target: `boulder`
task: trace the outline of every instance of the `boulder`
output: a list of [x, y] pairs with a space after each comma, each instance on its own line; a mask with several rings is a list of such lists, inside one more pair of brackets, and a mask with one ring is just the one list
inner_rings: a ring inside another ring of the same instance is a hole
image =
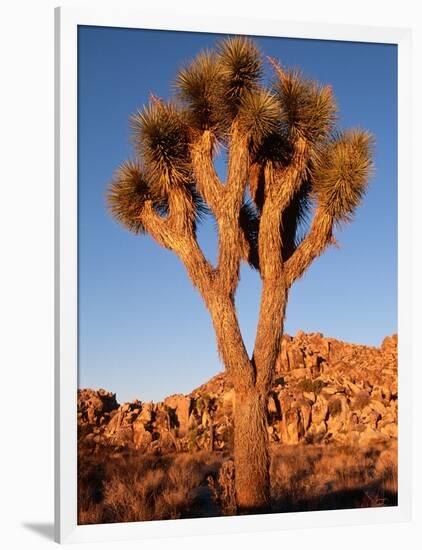
[[176, 394], [165, 399], [164, 403], [168, 406], [174, 409], [176, 413], [178, 422], [178, 431], [181, 436], [185, 435], [189, 427], [189, 423], [191, 404], [191, 398], [180, 394]]
[[77, 407], [80, 414], [79, 419], [82, 422], [87, 422], [91, 424], [98, 424], [103, 415], [117, 409], [119, 405], [116, 400], [116, 394], [102, 389], [97, 390], [87, 389], [79, 389], [77, 393]]
[[397, 352], [398, 338], [397, 334], [393, 334], [393, 335], [385, 337], [382, 343], [381, 348], [382, 350], [386, 351], [390, 351]]
[[306, 431], [310, 425], [312, 408], [310, 403], [305, 400], [301, 400], [299, 404], [299, 407], [301, 418], [303, 429], [304, 430]]
[[391, 438], [397, 438], [398, 436], [398, 428], [396, 423], [390, 423], [383, 425], [380, 429], [381, 433], [386, 435]]
[[105, 435], [110, 436], [114, 435], [120, 428], [123, 418], [123, 413], [119, 410], [111, 419], [108, 424], [105, 430]]
[[312, 405], [311, 414], [311, 418], [312, 424], [318, 425], [322, 422], [326, 420], [328, 412], [328, 405], [325, 399], [320, 396], [318, 396], [315, 403]]
[[152, 434], [147, 430], [142, 422], [138, 421], [133, 424], [133, 441], [135, 448], [143, 452], [147, 451], [148, 447], [153, 440]]
[[283, 415], [280, 424], [280, 429], [281, 439], [283, 443], [290, 444], [297, 444], [303, 436], [304, 432], [303, 427], [301, 422], [301, 418], [299, 409], [295, 408], [291, 408], [286, 411]]
[[328, 430], [334, 434], [342, 431], [347, 429], [348, 425], [349, 415], [349, 408], [347, 400], [345, 396], [341, 394], [336, 394], [331, 397], [328, 403], [328, 417], [327, 426]]
[[268, 412], [270, 415], [274, 415], [276, 417], [280, 415], [280, 404], [277, 396], [274, 392], [273, 394], [271, 394], [268, 400], [267, 409], [268, 407]]
[[385, 415], [387, 411], [387, 410], [383, 403], [378, 400], [374, 399], [371, 399], [369, 406], [381, 416], [381, 417]]
[[291, 349], [287, 352], [289, 365], [290, 370], [294, 370], [298, 369], [303, 368], [305, 367], [304, 358], [302, 352], [298, 349], [296, 348], [292, 348], [294, 349]]
[[151, 423], [153, 419], [154, 408], [154, 404], [151, 402], [145, 402], [147, 403], [143, 403], [141, 412], [138, 418], [142, 423], [147, 424]]
[[359, 444], [363, 445], [367, 445], [384, 441], [390, 438], [387, 435], [368, 426], [365, 430], [360, 433], [359, 440]]

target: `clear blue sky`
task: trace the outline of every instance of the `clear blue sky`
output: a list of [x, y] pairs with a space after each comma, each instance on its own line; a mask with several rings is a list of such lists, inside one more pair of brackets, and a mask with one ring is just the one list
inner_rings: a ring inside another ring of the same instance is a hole
[[[176, 392], [188, 392], [222, 370], [216, 351], [213, 329], [207, 312], [177, 258], [160, 247], [149, 236], [135, 237], [111, 220], [106, 210], [105, 193], [112, 174], [121, 162], [132, 155], [128, 120], [130, 115], [145, 104], [151, 91], [165, 98], [172, 94], [171, 84], [179, 67], [204, 47], [213, 46], [220, 36], [209, 34], [88, 27], [80, 27], [78, 42], [78, 148], [79, 230], [79, 387], [107, 388], [116, 393], [120, 402], [134, 399], [157, 400]], [[397, 52], [393, 45], [258, 37], [257, 41], [265, 54], [279, 59], [284, 66], [299, 66], [307, 76], [332, 85], [339, 105], [341, 127], [359, 126], [369, 130], [376, 136], [376, 170], [367, 195], [353, 222], [336, 234], [341, 249], [333, 248], [313, 264], [305, 276], [291, 291], [285, 327], [287, 333], [320, 331], [329, 336], [352, 342], [379, 345], [384, 336], [397, 331]], [[244, 265], [237, 297], [239, 319], [248, 350], [253, 348], [261, 283], [257, 275]], [[208, 257], [215, 258], [215, 235], [211, 221], [201, 229], [199, 238]]]

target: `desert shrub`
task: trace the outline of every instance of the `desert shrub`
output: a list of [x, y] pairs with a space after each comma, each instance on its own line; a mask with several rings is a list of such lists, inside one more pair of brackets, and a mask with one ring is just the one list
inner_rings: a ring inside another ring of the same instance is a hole
[[198, 491], [201, 486], [205, 486], [208, 475], [216, 475], [219, 465], [219, 459], [209, 453], [197, 452], [193, 455], [183, 453], [158, 456], [130, 452], [108, 453], [103, 449], [103, 454], [94, 456], [81, 456], [79, 460], [78, 477], [78, 524], [124, 522], [204, 516], [208, 515], [197, 504]]
[[208, 484], [212, 491], [214, 500], [218, 505], [223, 515], [234, 515], [236, 511], [235, 484], [235, 476], [234, 461], [230, 459], [223, 462], [218, 474], [218, 477], [209, 475], [208, 480]]
[[314, 392], [315, 394], [319, 394], [323, 388], [327, 385], [325, 382], [320, 379], [313, 380], [305, 378], [298, 383], [298, 387], [301, 391], [310, 392]]
[[203, 394], [197, 398], [196, 403], [196, 407], [197, 411], [201, 414], [205, 411], [211, 412], [215, 410], [216, 406], [216, 399], [212, 397], [209, 394], [205, 393]]
[[398, 468], [397, 443], [379, 453], [376, 465], [375, 467], [378, 473], [381, 477], [383, 482], [382, 486], [385, 493], [397, 495], [398, 491]]
[[149, 470], [145, 475], [139, 475], [139, 473], [130, 479], [124, 474], [118, 477], [114, 477], [105, 484], [104, 498], [105, 518], [107, 522], [126, 522], [159, 519], [164, 519], [156, 515], [156, 501], [163, 490], [164, 486], [164, 473], [162, 469]]
[[198, 446], [197, 441], [199, 434], [198, 428], [197, 427], [193, 427], [188, 430], [187, 436], [187, 440], [188, 448], [189, 452], [193, 452], [197, 450], [198, 450]]
[[101, 509], [100, 503], [102, 502], [104, 494], [104, 483], [106, 474], [104, 462], [91, 457], [84, 458], [80, 455], [78, 458], [77, 483], [78, 517], [78, 523], [84, 524], [87, 523], [100, 523]]
[[383, 506], [393, 506], [397, 504], [397, 457], [394, 441], [383, 444], [373, 445], [368, 447], [313, 445], [301, 447], [299, 454], [296, 446], [278, 446], [273, 448], [271, 466], [271, 478], [272, 508], [273, 512], [283, 512], [338, 509]]
[[206, 406], [205, 396], [201, 396], [196, 399], [196, 403], [195, 403], [197, 411], [201, 414], [205, 410]]

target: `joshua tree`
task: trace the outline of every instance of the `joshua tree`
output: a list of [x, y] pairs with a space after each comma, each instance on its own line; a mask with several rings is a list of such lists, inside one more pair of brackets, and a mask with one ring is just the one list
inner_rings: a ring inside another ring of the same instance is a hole
[[[306, 79], [297, 70], [286, 70], [274, 59], [267, 60], [272, 71], [272, 82], [263, 83], [263, 57], [257, 45], [248, 38], [226, 38], [212, 51], [201, 52], [193, 61], [180, 69], [175, 80], [175, 98], [166, 102], [152, 95], [150, 103], [131, 118], [136, 159], [123, 163], [117, 171], [108, 192], [108, 203], [112, 216], [126, 228], [137, 234], [147, 233], [160, 245], [178, 255], [212, 318], [219, 354], [235, 389], [234, 438], [235, 486], [238, 511], [245, 512], [268, 511], [270, 492], [266, 409], [275, 363], [279, 351], [289, 290], [293, 284], [328, 246], [334, 243], [333, 230], [337, 224], [350, 221], [365, 192], [371, 167], [372, 137], [362, 130], [335, 130], [336, 106], [331, 88]], [[262, 281], [262, 291], [254, 350], [250, 358], [243, 341], [235, 309], [235, 297], [242, 260], [258, 271]], [[196, 239], [196, 227], [207, 211], [215, 218], [218, 231], [218, 258], [215, 266], [206, 259]], [[214, 161], [218, 150], [226, 151], [227, 159], [226, 179], [222, 181], [216, 171]]]

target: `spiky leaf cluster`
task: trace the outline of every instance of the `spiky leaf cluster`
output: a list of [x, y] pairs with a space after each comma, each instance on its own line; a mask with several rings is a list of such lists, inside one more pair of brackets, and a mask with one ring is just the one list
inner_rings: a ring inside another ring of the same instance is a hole
[[256, 147], [252, 147], [253, 157], [256, 162], [263, 163], [269, 161], [279, 166], [283, 165], [284, 166], [288, 164], [291, 158], [293, 151], [293, 145], [287, 134], [284, 130], [284, 128], [279, 126], [276, 130], [263, 138]]
[[257, 86], [262, 74], [263, 69], [262, 60], [262, 55], [259, 49], [253, 41], [245, 37], [236, 37], [223, 40], [218, 47], [218, 58], [220, 63], [223, 82], [223, 92], [227, 108], [232, 115], [236, 114], [240, 103], [245, 94], [252, 90]]
[[239, 127], [251, 138], [252, 148], [256, 150], [264, 139], [277, 132], [281, 113], [280, 104], [275, 95], [262, 88], [256, 88], [258, 89], [246, 91], [240, 102], [238, 114]]
[[357, 130], [349, 130], [334, 137], [321, 153], [313, 174], [313, 189], [317, 196], [319, 203], [330, 216], [337, 222], [350, 221], [355, 210], [359, 205], [367, 189], [368, 179], [372, 169], [372, 160], [373, 138], [371, 134], [365, 131]]
[[273, 88], [280, 100], [283, 112], [283, 120], [292, 138], [302, 137], [311, 143], [316, 143], [326, 138], [333, 129], [336, 118], [336, 106], [333, 94], [330, 86], [321, 86], [314, 81], [305, 79], [298, 70], [285, 72], [280, 69], [277, 73], [277, 78]]
[[191, 169], [189, 157], [187, 127], [183, 118], [184, 113], [180, 111], [174, 103], [170, 102], [153, 101], [147, 106], [132, 117], [133, 139], [136, 148], [147, 166], [149, 179], [154, 186], [165, 195], [172, 185], [189, 184], [192, 180]]
[[216, 133], [218, 133], [223, 122], [224, 116], [224, 107], [222, 103], [222, 77], [221, 66], [214, 52], [207, 51], [203, 51], [189, 64], [183, 67], [179, 72], [176, 78], [175, 86], [179, 97], [186, 105], [188, 109], [187, 116], [189, 123], [195, 128], [203, 130], [212, 130]]
[[143, 209], [146, 201], [152, 198], [148, 182], [140, 166], [137, 162], [125, 161], [118, 169], [115, 173], [107, 193], [107, 201], [110, 213], [115, 220], [128, 230], [136, 234], [142, 234], [145, 230], [140, 218]]

